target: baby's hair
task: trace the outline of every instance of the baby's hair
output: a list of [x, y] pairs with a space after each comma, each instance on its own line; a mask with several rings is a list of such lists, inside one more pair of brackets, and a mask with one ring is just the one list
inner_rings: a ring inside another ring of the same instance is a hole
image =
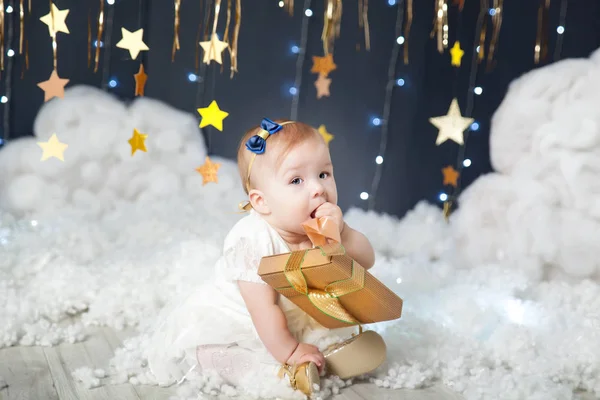
[[[281, 149], [276, 160], [276, 165], [278, 168], [287, 154], [297, 145], [302, 143], [308, 139], [317, 137], [322, 138], [316, 129], [304, 123], [294, 121], [294, 122], [283, 125], [281, 130], [275, 134], [269, 136], [266, 142], [265, 154], [274, 149]], [[260, 131], [260, 126], [255, 126], [246, 132], [241, 139], [238, 146], [237, 159], [239, 173], [246, 193], [248, 194], [248, 189], [245, 185], [247, 177], [249, 164], [253, 153], [245, 147], [246, 142]], [[276, 123], [283, 124], [287, 120], [275, 120]], [[252, 176], [250, 179], [250, 187], [252, 187]], [[257, 155], [257, 160], [263, 155]]]

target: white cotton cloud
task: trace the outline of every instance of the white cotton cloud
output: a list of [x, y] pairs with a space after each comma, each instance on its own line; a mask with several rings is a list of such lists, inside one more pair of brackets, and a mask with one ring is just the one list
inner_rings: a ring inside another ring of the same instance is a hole
[[600, 276], [600, 248], [597, 244], [600, 233], [600, 112], [600, 51], [588, 59], [567, 60], [527, 73], [512, 83], [505, 98], [492, 119], [490, 149], [492, 164], [496, 172], [481, 177], [464, 192], [460, 199], [460, 208], [451, 221], [457, 238], [458, 250], [471, 265], [502, 260], [510, 261], [515, 268], [525, 270], [536, 278], [559, 275], [576, 279]]

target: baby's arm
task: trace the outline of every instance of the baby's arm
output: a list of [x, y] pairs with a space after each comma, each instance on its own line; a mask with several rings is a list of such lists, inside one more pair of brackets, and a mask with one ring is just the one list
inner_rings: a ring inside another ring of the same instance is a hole
[[271, 287], [267, 285], [242, 281], [237, 281], [240, 291], [258, 334], [264, 345], [278, 362], [285, 363], [297, 346], [298, 342], [291, 334], [287, 326], [287, 321], [283, 312], [277, 303], [279, 294]]
[[324, 367], [325, 359], [319, 351], [317, 347], [303, 343], [299, 343], [288, 330], [286, 317], [278, 304], [278, 293], [271, 287], [267, 285], [243, 281], [237, 281], [240, 291], [258, 334], [262, 342], [273, 357], [282, 364], [301, 363], [307, 361], [314, 361], [321, 371]]
[[374, 265], [375, 259], [374, 250], [368, 239], [360, 232], [353, 229], [344, 223], [344, 227], [341, 233], [341, 239], [342, 243], [346, 249], [348, 255], [358, 262], [363, 267], [368, 270]]

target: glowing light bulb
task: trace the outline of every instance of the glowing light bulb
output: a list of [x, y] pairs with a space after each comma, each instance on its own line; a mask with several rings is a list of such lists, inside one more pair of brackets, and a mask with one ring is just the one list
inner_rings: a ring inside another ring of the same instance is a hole
[[8, 102], [8, 98], [7, 96], [3, 96], [0, 98], [0, 102], [2, 103], [6, 103]]
[[285, 4], [284, 5], [284, 1], [279, 1], [279, 2], [278, 4], [280, 8], [283, 8]]
[[298, 54], [300, 49], [298, 46], [294, 45], [291, 48], [291, 52], [295, 54]]
[[305, 14], [307, 17], [311, 17], [313, 14], [312, 10], [308, 8], [308, 9], [305, 10]]
[[396, 84], [399, 86], [404, 86], [405, 84], [405, 80], [401, 78], [400, 78], [396, 80]]
[[13, 12], [13, 8], [10, 4], [6, 9], [6, 13], [11, 13]]
[[480, 87], [475, 87], [474, 89], [474, 93], [477, 95], [481, 95], [483, 91], [484, 90]]
[[377, 126], [381, 125], [381, 119], [376, 117], [372, 119], [371, 123], [375, 126]]
[[380, 156], [377, 156], [375, 161], [376, 161], [377, 164], [382, 164], [383, 162], [383, 157], [379, 155]]
[[442, 201], [446, 201], [448, 199], [448, 195], [446, 193], [442, 193], [439, 195], [439, 199]]
[[297, 93], [297, 88], [293, 87], [290, 87], [289, 92], [292, 95], [296, 95]]
[[191, 82], [196, 82], [198, 77], [193, 73], [189, 73], [188, 76], [188, 80]]
[[398, 44], [401, 45], [405, 42], [405, 38], [403, 36], [399, 36], [396, 41], [397, 41]]
[[14, 50], [10, 49], [8, 49], [7, 54], [8, 57], [13, 57], [15, 53]]
[[559, 34], [563, 34], [565, 30], [566, 29], [562, 26], [558, 26], [557, 29], [557, 33]]
[[109, 5], [113, 5], [115, 2], [115, 0], [107, 0], [107, 2]]
[[114, 88], [118, 85], [118, 83], [115, 78], [111, 79], [108, 83], [109, 87]]
[[477, 131], [480, 127], [479, 123], [475, 122], [473, 122], [470, 127], [472, 131]]
[[470, 159], [467, 159], [463, 160], [463, 165], [464, 167], [468, 167], [471, 166], [472, 163]]
[[369, 198], [369, 194], [367, 192], [363, 192], [360, 194], [360, 198], [363, 200], [367, 200]]

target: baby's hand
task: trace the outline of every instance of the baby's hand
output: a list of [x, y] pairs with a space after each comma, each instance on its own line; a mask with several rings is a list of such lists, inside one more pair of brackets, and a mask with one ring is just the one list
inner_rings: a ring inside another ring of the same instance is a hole
[[326, 216], [332, 219], [338, 225], [340, 234], [344, 228], [343, 214], [340, 207], [330, 202], [324, 203], [315, 210], [315, 218], [325, 217]]
[[325, 359], [323, 355], [316, 346], [304, 343], [300, 343], [296, 349], [289, 358], [286, 362], [286, 364], [291, 365], [295, 364], [299, 365], [305, 362], [314, 362], [317, 366], [319, 370], [319, 373], [322, 373], [325, 365]]

